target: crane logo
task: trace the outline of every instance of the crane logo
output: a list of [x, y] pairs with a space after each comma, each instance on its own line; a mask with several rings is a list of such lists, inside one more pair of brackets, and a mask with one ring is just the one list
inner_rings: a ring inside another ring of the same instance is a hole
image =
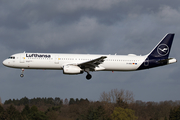
[[169, 47], [165, 44], [160, 44], [157, 49], [158, 54], [162, 56], [164, 56], [168, 54], [169, 52]]

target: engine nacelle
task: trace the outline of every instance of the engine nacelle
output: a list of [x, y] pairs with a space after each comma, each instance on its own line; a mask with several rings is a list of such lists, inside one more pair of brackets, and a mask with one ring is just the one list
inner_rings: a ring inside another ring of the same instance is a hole
[[63, 66], [63, 74], [71, 74], [69, 75], [78, 74], [82, 74], [84, 72], [80, 67], [73, 65], [67, 65]]

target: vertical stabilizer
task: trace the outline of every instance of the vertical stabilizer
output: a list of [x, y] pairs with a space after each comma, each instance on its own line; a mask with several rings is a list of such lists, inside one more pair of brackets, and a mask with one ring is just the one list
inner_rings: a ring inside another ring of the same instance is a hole
[[138, 69], [139, 70], [155, 67], [161, 66], [176, 62], [176, 59], [171, 59], [167, 58], [169, 57], [169, 55], [171, 48], [173, 40], [175, 34], [171, 33], [167, 34], [164, 37], [154, 48], [147, 56], [147, 57], [144, 61], [140, 66]]
[[174, 34], [170, 33], [168, 34], [165, 35], [165, 36], [155, 47], [148, 55], [148, 58], [151, 59], [161, 58], [162, 59], [168, 59], [168, 58], [171, 48], [174, 36]]

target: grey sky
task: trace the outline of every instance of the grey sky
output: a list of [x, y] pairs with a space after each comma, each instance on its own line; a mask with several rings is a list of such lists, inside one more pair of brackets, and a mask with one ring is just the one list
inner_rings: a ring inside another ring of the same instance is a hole
[[[0, 0], [0, 60], [2, 61], [12, 54], [25, 51], [30, 52], [45, 52], [68, 53], [103, 54], [127, 54], [131, 53], [144, 55], [151, 51], [154, 46], [159, 42], [166, 33], [175, 33], [175, 37], [170, 56], [180, 59], [178, 51], [180, 51], [179, 44], [180, 34], [180, 13], [179, 0], [159, 0], [155, 1], [135, 0], [65, 0], [67, 1], [61, 0], [14, 0], [12, 1]], [[135, 96], [135, 100], [151, 101], [180, 100], [179, 92], [180, 90], [179, 71], [179, 63], [174, 64], [170, 65], [148, 70], [133, 72], [92, 72], [93, 77], [92, 80], [88, 81], [84, 78], [86, 74], [74, 76], [63, 75], [61, 71], [25, 70], [25, 76], [23, 79], [18, 76], [22, 71], [18, 69], [6, 68], [1, 63], [0, 68], [0, 96], [3, 102], [4, 101], [11, 98], [19, 99], [25, 96], [29, 98], [38, 97], [59, 97], [63, 99], [68, 98], [87, 98], [90, 100], [99, 100], [100, 94], [104, 91], [109, 91], [112, 89], [123, 89], [132, 91]]]

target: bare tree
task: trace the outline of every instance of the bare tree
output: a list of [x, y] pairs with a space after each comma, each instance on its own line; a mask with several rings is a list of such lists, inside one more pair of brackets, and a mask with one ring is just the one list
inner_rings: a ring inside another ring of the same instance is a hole
[[107, 102], [111, 102], [111, 99], [108, 93], [104, 92], [103, 92], [100, 97], [100, 101]]
[[109, 102], [116, 103], [118, 99], [120, 99], [124, 101], [125, 102], [130, 103], [134, 101], [134, 97], [133, 92], [126, 90], [126, 91], [123, 89], [120, 90], [116, 89], [112, 89], [111, 91], [106, 93], [107, 92], [103, 92], [100, 96], [100, 101]]
[[125, 96], [125, 102], [130, 103], [134, 102], [134, 97], [133, 92], [127, 90]]
[[69, 103], [68, 99], [66, 98], [63, 103], [65, 104], [63, 105], [68, 105]]

